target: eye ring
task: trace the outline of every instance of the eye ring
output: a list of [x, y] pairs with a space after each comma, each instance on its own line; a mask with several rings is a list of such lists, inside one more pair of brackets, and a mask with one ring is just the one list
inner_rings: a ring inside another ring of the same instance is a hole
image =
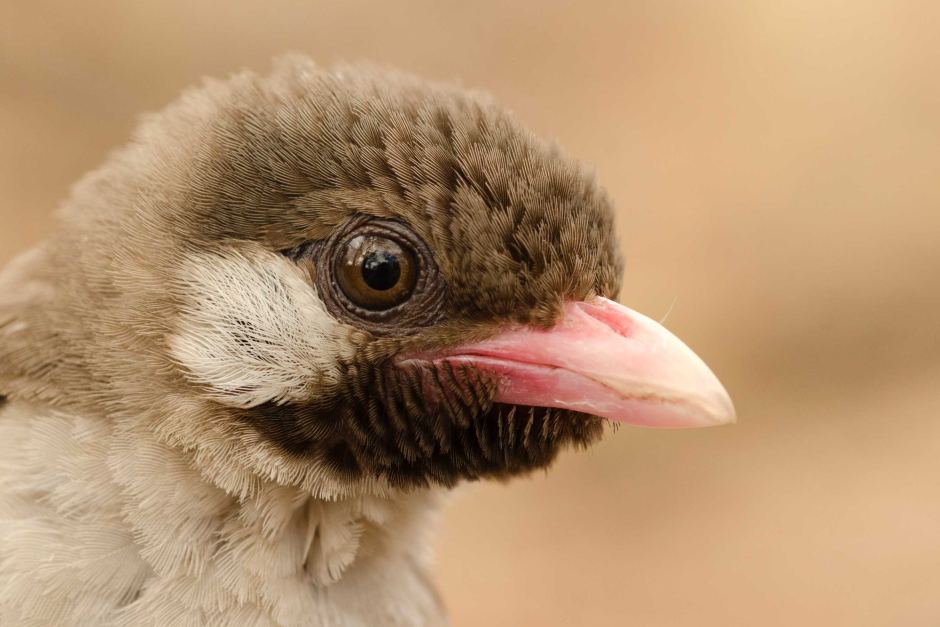
[[[402, 222], [357, 215], [331, 235], [314, 253], [317, 290], [331, 313], [352, 324], [378, 335], [411, 335], [441, 319], [445, 289], [444, 282], [427, 244], [407, 225]], [[371, 253], [376, 253], [370, 259], [385, 262], [388, 256], [396, 256], [399, 276], [387, 265], [375, 268], [374, 285], [370, 286], [364, 272]]]

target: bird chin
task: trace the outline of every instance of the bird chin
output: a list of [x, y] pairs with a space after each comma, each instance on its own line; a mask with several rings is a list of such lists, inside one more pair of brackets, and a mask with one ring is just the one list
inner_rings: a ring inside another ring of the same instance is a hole
[[[392, 477], [407, 477], [412, 473], [431, 477], [434, 482], [451, 485], [460, 480], [475, 480], [485, 478], [507, 478], [547, 467], [563, 449], [570, 447], [584, 448], [602, 438], [605, 422], [602, 418], [569, 408], [503, 401], [499, 394], [500, 378], [496, 371], [478, 364], [449, 359], [411, 359], [402, 359], [385, 371], [391, 380], [383, 387], [387, 390], [412, 390], [408, 396], [415, 401], [407, 418], [414, 438], [429, 444], [391, 473]], [[388, 405], [402, 405], [402, 399], [387, 401]]]
[[602, 438], [605, 420], [569, 409], [496, 401], [497, 383], [493, 374], [466, 364], [415, 360], [401, 365], [387, 362], [355, 365], [356, 376], [347, 377], [351, 385], [338, 388], [330, 395], [304, 401], [281, 404], [270, 403], [237, 412], [239, 416], [293, 460], [307, 459], [336, 480], [351, 482], [380, 480], [395, 488], [407, 490], [435, 485], [450, 487], [460, 482], [491, 478], [506, 479], [549, 466], [561, 450], [570, 447], [584, 448]]

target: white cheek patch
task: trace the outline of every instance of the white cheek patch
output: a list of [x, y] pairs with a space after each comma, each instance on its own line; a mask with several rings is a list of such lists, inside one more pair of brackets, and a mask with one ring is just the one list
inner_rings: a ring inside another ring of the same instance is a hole
[[192, 381], [208, 388], [215, 399], [228, 405], [247, 408], [271, 401], [280, 402], [309, 398], [312, 388], [318, 384], [337, 381], [339, 375], [337, 360], [351, 357], [352, 349], [342, 326], [326, 311], [315, 290], [303, 277], [301, 270], [288, 260], [273, 252], [254, 250], [192, 255], [182, 265], [174, 285], [184, 305], [175, 332], [168, 339], [172, 357], [184, 367]]

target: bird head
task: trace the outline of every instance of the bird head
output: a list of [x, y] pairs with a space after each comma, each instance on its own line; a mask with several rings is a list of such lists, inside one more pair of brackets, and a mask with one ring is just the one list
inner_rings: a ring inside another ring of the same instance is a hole
[[521, 128], [511, 115], [481, 95], [360, 66], [324, 71], [304, 59], [283, 60], [269, 77], [245, 73], [192, 90], [164, 112], [146, 119], [132, 143], [79, 185], [65, 209], [62, 231], [12, 270], [23, 277], [22, 303], [7, 306], [3, 381], [7, 392], [108, 411], [120, 431], [144, 430], [189, 453], [207, 478], [242, 493], [260, 479], [304, 486], [324, 495], [349, 495], [514, 475], [547, 466], [565, 446], [586, 446], [599, 438], [606, 422], [668, 427], [706, 426], [729, 422], [735, 414], [725, 390], [699, 358], [659, 324], [615, 302], [622, 271], [609, 198], [586, 169]]

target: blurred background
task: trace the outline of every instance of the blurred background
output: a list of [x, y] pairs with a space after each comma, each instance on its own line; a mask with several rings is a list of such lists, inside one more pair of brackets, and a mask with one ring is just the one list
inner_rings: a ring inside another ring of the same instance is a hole
[[53, 226], [52, 213], [74, 181], [126, 140], [140, 113], [159, 109], [205, 74], [224, 75], [246, 66], [265, 71], [271, 56], [294, 49], [324, 63], [366, 59], [492, 92], [536, 132], [556, 138], [570, 153], [593, 164], [618, 205], [620, 237], [629, 263], [622, 302], [661, 319], [709, 362], [737, 400], [739, 425], [709, 431], [665, 432], [623, 428], [586, 454], [566, 454], [546, 476], [464, 488], [443, 516], [438, 545], [438, 575], [456, 626], [939, 625], [940, 619], [940, 6], [936, 2], [840, 0], [525, 2], [196, 2], [188, 0], [50, 2], [2, 2], [0, 22], [0, 264], [39, 241]]

